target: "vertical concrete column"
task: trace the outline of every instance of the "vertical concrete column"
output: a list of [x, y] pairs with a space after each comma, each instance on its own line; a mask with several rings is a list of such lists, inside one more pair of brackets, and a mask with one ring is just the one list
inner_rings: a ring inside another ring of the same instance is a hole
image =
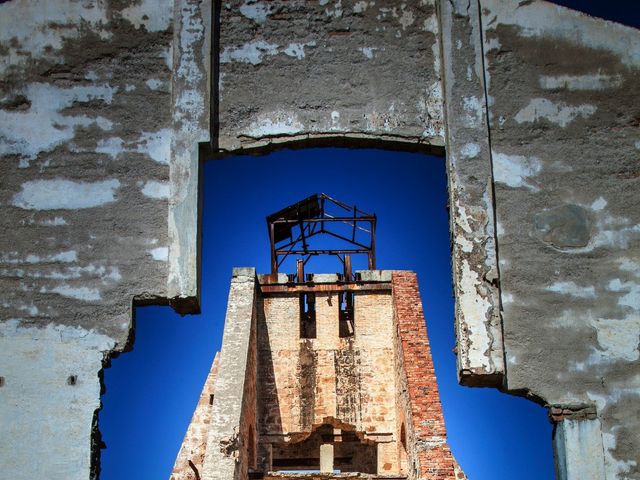
[[334, 444], [322, 444], [320, 447], [320, 471], [323, 473], [332, 473], [334, 470]]
[[211, 18], [211, 3], [198, 0], [175, 0], [174, 5], [174, 27], [172, 93], [173, 102], [171, 115], [173, 120], [170, 165], [170, 189], [168, 226], [169, 240], [169, 263], [168, 294], [174, 308], [181, 313], [199, 312], [200, 205], [199, 188], [199, 149], [200, 143], [209, 142], [209, 118], [210, 98], [209, 89]]
[[604, 452], [600, 420], [596, 419], [590, 420], [572, 420], [566, 419], [556, 424], [553, 441], [556, 464], [556, 474], [558, 480], [602, 480], [606, 478], [605, 473]]
[[442, 38], [446, 128], [446, 149], [451, 211], [451, 230], [453, 242], [453, 271], [455, 298], [458, 373], [461, 384], [481, 386], [497, 386], [501, 384], [504, 371], [502, 328], [499, 304], [499, 291], [496, 285], [499, 273], [495, 237], [495, 214], [493, 206], [493, 180], [489, 131], [486, 118], [486, 102], [479, 6], [476, 1], [442, 0], [440, 11]]
[[255, 405], [249, 405], [245, 397], [256, 389], [247, 388], [246, 381], [254, 381], [247, 374], [256, 347], [254, 334], [256, 321], [256, 287], [255, 268], [234, 268], [229, 295], [222, 346], [220, 354], [218, 372], [215, 379], [215, 397], [212, 407], [210, 428], [207, 440], [207, 447], [201, 475], [202, 480], [237, 480], [246, 478], [248, 460], [246, 452], [249, 438], [243, 438], [248, 415], [255, 415]]

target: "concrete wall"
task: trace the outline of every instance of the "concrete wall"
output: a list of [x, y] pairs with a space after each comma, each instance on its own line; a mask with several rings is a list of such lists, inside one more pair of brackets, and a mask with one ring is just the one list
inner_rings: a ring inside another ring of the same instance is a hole
[[[0, 438], [12, 438], [12, 449], [0, 447], [0, 465], [15, 478], [33, 478], [46, 469], [50, 478], [87, 478], [91, 470], [90, 441], [95, 410], [99, 405], [99, 370], [110, 352], [123, 350], [129, 337], [133, 302], [171, 302], [181, 313], [198, 310], [198, 184], [202, 144], [211, 138], [221, 154], [314, 144], [373, 145], [442, 153], [447, 149], [460, 379], [464, 384], [496, 386], [567, 412], [553, 421], [583, 421], [580, 412], [595, 408], [598, 421], [585, 430], [602, 437], [605, 478], [639, 478], [638, 339], [640, 335], [638, 285], [640, 219], [634, 201], [639, 193], [638, 31], [581, 15], [543, 2], [419, 1], [222, 2], [219, 29], [211, 28], [211, 3], [194, 0], [119, 2], [10, 1], [0, 4], [0, 156], [4, 166], [0, 197], [4, 232], [0, 242], [0, 352], [9, 357], [0, 394]], [[53, 462], [62, 452], [41, 455], [35, 463], [20, 459], [51, 434], [67, 438], [64, 463]], [[221, 39], [210, 67], [212, 31]], [[572, 438], [569, 426], [560, 425], [564, 438]], [[569, 479], [575, 462], [564, 462]]]
[[[515, 8], [496, 1], [483, 1], [482, 26], [496, 211], [506, 371], [505, 388], [540, 398], [550, 405], [595, 405], [600, 422], [606, 478], [640, 478], [640, 378], [639, 374], [640, 308], [640, 211], [637, 200], [640, 188], [640, 133], [638, 129], [640, 82], [640, 42], [638, 31], [601, 21], [542, 2]], [[597, 473], [572, 475], [573, 460], [567, 459], [567, 478], [603, 478]], [[577, 438], [570, 431], [588, 427], [560, 426], [566, 438]], [[587, 429], [597, 436], [597, 421]]]

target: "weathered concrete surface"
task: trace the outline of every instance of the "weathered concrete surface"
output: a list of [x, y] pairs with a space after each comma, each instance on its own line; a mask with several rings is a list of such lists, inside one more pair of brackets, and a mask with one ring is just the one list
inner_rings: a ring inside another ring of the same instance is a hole
[[447, 153], [447, 168], [449, 183], [451, 231], [453, 255], [453, 273], [456, 302], [456, 322], [458, 375], [461, 383], [479, 386], [501, 386], [504, 372], [504, 356], [499, 305], [498, 270], [495, 240], [495, 221], [493, 203], [493, 184], [486, 110], [486, 102], [478, 3], [457, 0], [441, 2], [440, 19], [442, 27], [443, 65], [443, 79], [446, 101]]
[[554, 434], [554, 443], [555, 455], [557, 460], [556, 469], [558, 480], [599, 480], [607, 478], [602, 460], [603, 445], [601, 428], [599, 419], [591, 420], [565, 420], [557, 424]]
[[17, 319], [21, 325], [44, 327], [51, 323], [78, 326], [110, 336], [121, 350], [129, 335], [132, 298], [165, 298], [167, 269], [167, 200], [169, 188], [170, 92], [172, 11], [169, 5], [149, 1], [130, 6], [80, 3], [17, 0], [0, 4], [0, 154], [4, 168], [0, 194], [1, 216], [4, 227], [0, 245], [1, 319]]
[[109, 337], [78, 327], [49, 325], [45, 328], [20, 326], [16, 320], [0, 323], [0, 362], [3, 379], [0, 389], [0, 469], [4, 478], [27, 480], [36, 478], [86, 480], [94, 475], [97, 464], [91, 457], [91, 447], [96, 410], [100, 405], [100, 381], [98, 374], [108, 353], [114, 346], [114, 341]]
[[167, 205], [170, 155], [172, 4], [148, 0], [134, 3], [98, 2], [28, 1], [15, 0], [0, 5], [0, 159], [3, 173], [0, 182], [0, 216], [3, 225], [0, 246], [0, 360], [6, 383], [0, 390], [0, 467], [4, 475], [12, 478], [85, 479], [95, 476], [97, 463], [91, 461], [91, 454], [99, 455], [99, 444], [92, 440], [95, 413], [100, 405], [100, 371], [111, 350], [123, 350], [129, 338], [133, 300], [156, 301], [167, 296]]
[[219, 366], [214, 385], [215, 395], [212, 407], [211, 418], [204, 461], [200, 476], [201, 480], [246, 480], [250, 457], [255, 458], [255, 452], [249, 453], [249, 432], [256, 432], [256, 276], [254, 268], [235, 268], [233, 274], [229, 295], [222, 349], [220, 353]]
[[263, 146], [269, 143], [324, 136], [337, 137], [345, 135], [356, 137], [385, 138], [403, 142], [444, 145], [438, 28], [435, 3], [431, 0], [404, 3], [345, 0], [312, 2], [247, 2], [235, 0], [223, 3], [221, 12], [220, 83], [220, 148], [230, 151]]
[[[640, 478], [640, 224], [639, 104], [640, 86], [640, 34], [637, 30], [598, 20], [540, 1], [520, 5], [491, 0], [481, 1], [495, 196], [506, 361], [506, 389], [531, 395], [551, 404], [595, 404], [602, 430], [605, 479]], [[582, 468], [574, 455], [566, 459], [569, 478], [588, 478], [570, 474], [572, 467]], [[560, 427], [568, 436], [568, 427]]]
[[181, 313], [199, 313], [200, 251], [200, 232], [201, 198], [200, 181], [201, 143], [209, 141], [211, 95], [210, 94], [211, 24], [211, 2], [199, 0], [176, 0], [174, 4], [175, 14], [175, 24], [173, 44], [172, 105], [171, 113], [172, 125], [169, 212], [168, 217], [169, 251], [168, 296], [176, 310]]

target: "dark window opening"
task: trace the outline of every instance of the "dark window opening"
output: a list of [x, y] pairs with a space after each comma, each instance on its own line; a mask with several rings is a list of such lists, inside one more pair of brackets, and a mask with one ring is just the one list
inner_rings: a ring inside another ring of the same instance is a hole
[[315, 293], [302, 293], [300, 296], [300, 338], [316, 338], [316, 320], [315, 297]]
[[[331, 457], [330, 461], [333, 465], [333, 473], [339, 472], [343, 473], [354, 472], [373, 474], [377, 474], [377, 444], [373, 441], [365, 439], [363, 432], [346, 431], [327, 424], [323, 424], [312, 431], [307, 438], [299, 442], [276, 443], [272, 444], [272, 471], [320, 472], [321, 468], [321, 461], [323, 445], [331, 445], [327, 452]], [[353, 428], [353, 426], [342, 426]]]
[[339, 294], [340, 301], [339, 304], [339, 336], [342, 338], [354, 336], [355, 332], [354, 311], [354, 293], [346, 291]]
[[210, 394], [209, 397], [209, 405], [213, 405], [214, 399], [214, 394]]

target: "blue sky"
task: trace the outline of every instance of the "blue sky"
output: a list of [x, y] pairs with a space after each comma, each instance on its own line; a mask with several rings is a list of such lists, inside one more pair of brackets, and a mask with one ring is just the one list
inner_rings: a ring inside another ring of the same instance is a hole
[[[280, 151], [265, 157], [235, 157], [206, 163], [203, 232], [203, 284], [201, 316], [180, 317], [168, 307], [138, 307], [136, 315], [136, 340], [134, 350], [115, 359], [105, 374], [104, 410], [100, 413], [100, 427], [108, 448], [102, 452], [102, 480], [143, 479], [167, 479], [215, 352], [219, 351], [231, 271], [234, 266], [255, 266], [260, 273], [269, 271], [269, 247], [265, 216], [314, 193], [322, 192], [378, 215], [377, 244], [378, 268], [415, 270], [418, 274], [427, 324], [451, 447], [456, 457], [472, 480], [510, 480], [516, 471], [520, 480], [553, 479], [551, 428], [544, 409], [528, 401], [492, 390], [457, 386], [454, 353], [454, 330], [446, 183], [444, 159], [418, 154], [376, 150], [324, 148]], [[341, 271], [336, 259], [330, 257], [307, 271]]]

